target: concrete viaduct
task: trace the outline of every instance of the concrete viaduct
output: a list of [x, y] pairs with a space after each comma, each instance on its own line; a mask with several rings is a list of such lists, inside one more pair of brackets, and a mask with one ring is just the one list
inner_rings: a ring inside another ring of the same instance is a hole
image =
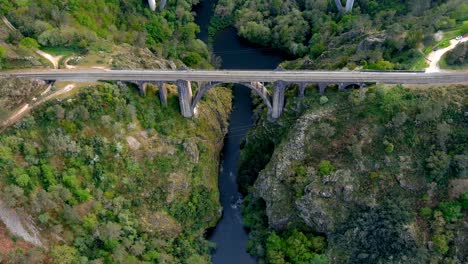
[[[280, 117], [284, 107], [286, 86], [294, 84], [299, 86], [299, 97], [304, 97], [304, 90], [307, 85], [317, 85], [321, 94], [325, 92], [326, 87], [333, 84], [338, 85], [339, 91], [345, 91], [349, 86], [353, 85], [363, 88], [366, 83], [407, 84], [427, 84], [468, 83], [468, 73], [460, 72], [441, 72], [435, 73], [413, 72], [397, 72], [393, 71], [381, 72], [333, 71], [289, 71], [280, 68], [272, 71], [248, 70], [193, 70], [183, 69], [174, 71], [166, 70], [111, 70], [107, 71], [87, 70], [74, 71], [66, 70], [33, 71], [0, 73], [0, 77], [5, 76], [36, 79], [47, 81], [70, 81], [81, 82], [104, 81], [118, 81], [129, 82], [137, 84], [141, 94], [145, 94], [147, 84], [152, 83], [159, 87], [159, 96], [162, 104], [167, 104], [167, 90], [163, 83], [174, 83], [177, 87], [181, 114], [185, 117], [189, 118], [194, 116], [198, 103], [207, 91], [223, 84], [232, 83], [244, 85], [260, 96], [267, 107], [271, 117], [275, 119]], [[193, 95], [192, 82], [197, 82], [198, 88]], [[271, 93], [265, 86], [266, 82], [273, 84]]]

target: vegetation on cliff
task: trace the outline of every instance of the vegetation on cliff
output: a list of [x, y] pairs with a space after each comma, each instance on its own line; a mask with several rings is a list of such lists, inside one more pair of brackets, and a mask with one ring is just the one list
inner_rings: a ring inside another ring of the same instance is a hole
[[48, 102], [0, 135], [0, 199], [8, 206], [30, 215], [36, 220], [49, 251], [34, 251], [34, 255], [22, 250], [10, 252], [2, 259], [15, 262], [41, 263], [47, 253], [53, 263], [85, 263], [96, 259], [108, 263], [208, 263], [210, 246], [204, 237], [204, 230], [215, 225], [219, 216], [219, 196], [217, 188], [218, 157], [226, 131], [230, 102], [229, 91], [224, 89], [209, 92], [206, 99], [201, 102], [198, 118], [193, 120], [180, 117], [177, 97], [173, 87], [169, 86], [168, 106], [164, 107], [158, 101], [155, 87], [149, 86], [145, 97], [138, 96], [138, 90], [123, 84], [103, 84], [86, 88], [70, 99]]
[[[183, 61], [187, 66], [203, 68], [210, 67], [209, 62], [210, 58], [206, 44], [196, 39], [195, 35], [199, 30], [198, 25], [194, 23], [194, 15], [190, 10], [198, 1], [181, 0], [168, 2], [164, 10], [156, 12], [150, 11], [146, 1], [131, 0], [127, 1], [106, 1], [102, 0], [90, 1], [83, 0], [63, 1], [47, 0], [29, 1], [1, 1], [0, 15], [5, 15], [18, 31], [12, 30], [5, 32], [5, 40], [0, 40], [1, 50], [7, 49], [11, 54], [15, 53], [27, 56], [28, 50], [33, 50], [39, 47], [48, 49], [52, 51], [59, 51], [60, 55], [81, 54], [79, 55], [110, 53], [117, 46], [128, 44], [138, 48], [148, 47], [157, 57], [169, 59], [175, 61]], [[3, 67], [15, 67], [14, 63], [8, 59], [3, 59]], [[3, 56], [0, 49], [0, 63]]]
[[455, 67], [460, 68], [465, 66], [468, 65], [468, 42], [464, 42], [464, 43], [458, 45], [452, 50], [448, 52], [447, 53], [444, 57], [445, 63], [450, 67]]
[[216, 21], [232, 21], [240, 36], [254, 43], [283, 50], [297, 57], [305, 58], [286, 65], [293, 68], [320, 69], [354, 68], [360, 66], [371, 69], [389, 70], [394, 69], [408, 69], [423, 59], [426, 50], [431, 50], [437, 43], [434, 33], [439, 30], [451, 30], [455, 34], [463, 34], [468, 28], [460, 25], [468, 19], [468, 5], [462, 0], [437, 1], [423, 0], [387, 0], [383, 1], [369, 0], [355, 1], [353, 11], [345, 14], [338, 11], [333, 1], [324, 0], [250, 1], [242, 1], [220, 0], [215, 10], [214, 27], [222, 25]]
[[[466, 134], [468, 130], [466, 119], [468, 86], [459, 85], [448, 87], [412, 88], [380, 85], [344, 93], [328, 91], [325, 100], [315, 91], [309, 90], [305, 99], [288, 98], [286, 114], [275, 124], [257, 126], [249, 135], [241, 154], [240, 183], [248, 193], [244, 209], [244, 221], [251, 230], [250, 252], [269, 263], [305, 263], [289, 256], [287, 250], [274, 247], [279, 253], [271, 254], [271, 235], [279, 233], [284, 244], [289, 239], [291, 232], [300, 232], [310, 241], [317, 240], [317, 234], [327, 237], [326, 255], [330, 263], [433, 263], [462, 262], [467, 260], [464, 223], [467, 215], [466, 206], [468, 187], [466, 179], [467, 157]], [[259, 156], [263, 166], [251, 167], [250, 158]], [[321, 253], [316, 249], [308, 249], [303, 254]]]

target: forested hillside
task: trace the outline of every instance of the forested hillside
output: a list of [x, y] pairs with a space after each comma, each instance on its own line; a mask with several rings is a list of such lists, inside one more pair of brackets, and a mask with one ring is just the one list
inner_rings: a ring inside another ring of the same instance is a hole
[[350, 69], [360, 66], [371, 69], [393, 70], [424, 66], [424, 54], [431, 50], [439, 41], [434, 34], [438, 31], [451, 30], [451, 35], [468, 33], [468, 24], [462, 25], [463, 22], [468, 20], [468, 4], [462, 0], [381, 0], [356, 0], [352, 12], [344, 13], [338, 11], [333, 0], [289, 0], [285, 1], [275, 0], [271, 1], [261, 0], [220, 0], [215, 11], [217, 18], [213, 19], [213, 27], [230, 20], [238, 30], [239, 35], [254, 43], [283, 50], [297, 57], [304, 57], [304, 59], [286, 65], [293, 68], [322, 69], [334, 69], [346, 67]]
[[275, 125], [259, 118], [259, 124], [250, 132], [241, 154], [240, 174], [238, 179], [244, 193], [248, 193], [244, 206], [244, 222], [250, 230], [249, 251], [267, 263], [327, 263], [381, 263], [463, 263], [467, 261], [466, 227], [468, 203], [467, 158], [468, 125], [466, 121], [468, 86], [409, 88], [379, 85], [365, 90], [356, 90], [349, 93], [330, 91], [323, 97], [310, 87], [304, 99], [294, 99], [292, 88], [285, 113]]
[[[169, 105], [165, 108], [155, 99], [157, 91], [150, 86], [145, 97], [140, 96], [135, 88], [127, 85], [103, 84], [86, 88], [70, 99], [51, 101], [40, 107], [15, 125], [0, 134], [0, 207], [14, 208], [25, 219], [32, 218], [40, 231], [40, 239], [45, 248], [19, 247], [21, 239], [12, 237], [14, 246], [0, 249], [0, 262], [11, 263], [84, 263], [95, 260], [102, 263], [209, 263], [210, 246], [204, 237], [205, 230], [215, 225], [220, 215], [219, 195], [217, 187], [218, 157], [226, 131], [228, 114], [230, 110], [230, 93], [222, 88], [209, 92], [208, 99], [201, 102], [198, 119], [193, 120], [185, 119], [179, 113], [177, 97], [173, 87], [169, 87]], [[3, 234], [0, 238], [3, 247], [5, 239]]]
[[[163, 11], [152, 12], [147, 5], [147, 1], [130, 0], [126, 1], [110, 1], [98, 0], [94, 1], [80, 0], [56, 1], [58, 0], [20, 1], [1, 0], [0, 5], [0, 13], [6, 16], [13, 26], [17, 28], [20, 32], [11, 31], [6, 39], [4, 44], [0, 43], [0, 60], [10, 49], [24, 55], [28, 53], [23, 49], [34, 49], [38, 47], [60, 54], [76, 53], [85, 55], [91, 52], [112, 52], [115, 45], [129, 44], [133, 47], [141, 48], [148, 47], [157, 57], [175, 60], [182, 60], [187, 66], [198, 67], [209, 67], [209, 54], [205, 44], [194, 37], [200, 28], [194, 22], [194, 15], [191, 11], [192, 7], [199, 0], [178, 0], [169, 1]], [[9, 66], [4, 60], [4, 67]]]

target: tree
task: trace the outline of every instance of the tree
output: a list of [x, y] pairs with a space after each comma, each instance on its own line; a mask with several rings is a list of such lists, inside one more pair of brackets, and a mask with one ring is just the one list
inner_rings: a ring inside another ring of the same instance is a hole
[[166, 40], [172, 35], [172, 31], [169, 27], [168, 22], [162, 17], [158, 15], [156, 16], [155, 16], [150, 20], [146, 26], [146, 30], [148, 34], [148, 38], [147, 41], [150, 46], [152, 46], [158, 43], [161, 43]]
[[459, 44], [452, 50], [448, 52], [445, 56], [445, 57], [447, 64], [452, 65], [461, 65], [468, 64], [468, 42], [463, 42], [465, 43]]
[[394, 259], [394, 263], [403, 262], [408, 263], [410, 257], [414, 257], [416, 248], [415, 240], [406, 232], [408, 222], [412, 219], [411, 214], [404, 208], [392, 203], [388, 202], [376, 208], [370, 208], [360, 213], [358, 218], [354, 221], [350, 227], [347, 239], [349, 242], [351, 256], [348, 263], [385, 263], [390, 259]]
[[3, 61], [6, 57], [6, 53], [3, 47], [1, 45], [0, 48], [0, 69], [1, 69], [3, 62]]
[[271, 32], [269, 28], [262, 24], [253, 21], [249, 21], [246, 25], [241, 26], [239, 30], [239, 35], [255, 43], [257, 43], [264, 46], [268, 45], [271, 40]]
[[447, 182], [446, 175], [448, 171], [450, 164], [451, 159], [449, 155], [442, 151], [436, 151], [432, 153], [430, 157], [426, 159], [426, 166], [429, 171], [429, 173], [428, 177], [430, 181], [434, 181], [440, 184]]
[[441, 254], [445, 254], [448, 252], [449, 248], [447, 238], [444, 234], [433, 235], [432, 240], [433, 244], [436, 251]]
[[23, 38], [20, 42], [20, 45], [27, 48], [31, 49], [36, 50], [39, 48], [39, 45], [35, 39], [29, 37], [25, 37], [27, 38]]
[[13, 154], [10, 148], [5, 146], [0, 146], [0, 167], [2, 167], [11, 162], [12, 160]]
[[460, 203], [457, 201], [451, 201], [447, 202], [443, 202], [439, 204], [438, 208], [442, 213], [442, 215], [445, 221], [450, 222], [454, 222], [459, 218], [463, 217], [463, 215], [461, 211], [462, 207]]
[[330, 175], [335, 169], [335, 168], [331, 163], [331, 162], [327, 160], [323, 160], [319, 163], [318, 168], [318, 174], [319, 176], [323, 176]]
[[73, 264], [77, 262], [78, 258], [78, 254], [77, 249], [74, 248], [66, 245], [59, 245], [61, 246], [56, 246], [52, 249], [51, 254], [52, 262], [58, 264]]

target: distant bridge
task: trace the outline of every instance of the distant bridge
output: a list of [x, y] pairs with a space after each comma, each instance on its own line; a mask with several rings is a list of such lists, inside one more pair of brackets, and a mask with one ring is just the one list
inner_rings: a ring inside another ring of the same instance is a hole
[[[159, 95], [162, 103], [165, 104], [167, 99], [167, 92], [164, 83], [173, 83], [177, 85], [178, 94], [181, 113], [184, 117], [190, 118], [195, 114], [198, 103], [205, 93], [209, 90], [226, 83], [240, 84], [249, 88], [261, 97], [266, 105], [272, 118], [278, 118], [283, 110], [285, 98], [286, 85], [295, 84], [299, 86], [299, 96], [303, 96], [306, 85], [317, 85], [322, 95], [328, 85], [337, 84], [340, 91], [345, 91], [347, 87], [353, 85], [363, 88], [366, 83], [407, 84], [433, 84], [468, 83], [468, 73], [462, 72], [443, 72], [433, 73], [415, 72], [377, 71], [367, 72], [345, 71], [292, 71], [280, 69], [270, 71], [248, 70], [189, 70], [185, 69], [175, 71], [165, 70], [111, 70], [107, 71], [87, 70], [74, 71], [66, 70], [32, 71], [0, 73], [0, 76], [37, 79], [48, 81], [72, 81], [79, 82], [102, 81], [121, 81], [137, 83], [141, 94], [145, 94], [147, 83], [155, 83], [159, 88]], [[192, 94], [191, 82], [198, 82], [198, 88], [194, 96]], [[272, 83], [272, 92], [266, 89], [265, 83]]]

